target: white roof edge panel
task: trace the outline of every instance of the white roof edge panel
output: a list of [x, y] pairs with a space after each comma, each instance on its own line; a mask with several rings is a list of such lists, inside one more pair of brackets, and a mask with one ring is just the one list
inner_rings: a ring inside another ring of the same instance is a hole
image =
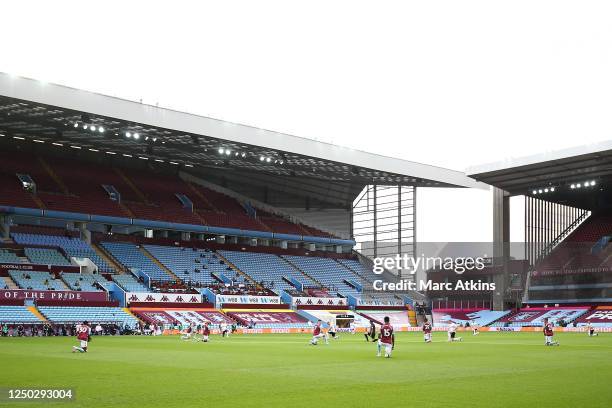
[[612, 140], [608, 140], [591, 144], [552, 151], [516, 158], [510, 158], [503, 161], [473, 166], [465, 170], [467, 175], [474, 175], [536, 164], [590, 154], [612, 150]]
[[393, 158], [286, 134], [154, 106], [46, 82], [0, 73], [0, 94], [5, 96], [37, 103], [119, 119], [183, 132], [190, 133], [277, 150], [284, 151], [366, 168], [436, 181], [461, 187], [476, 188], [487, 188], [489, 187], [468, 177], [462, 172], [401, 159]]

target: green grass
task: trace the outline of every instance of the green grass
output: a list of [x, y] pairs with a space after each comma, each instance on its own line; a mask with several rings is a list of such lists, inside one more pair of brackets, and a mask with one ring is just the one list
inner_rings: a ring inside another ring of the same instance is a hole
[[[0, 338], [0, 387], [73, 387], [76, 391], [75, 401], [40, 405], [79, 407], [113, 406], [126, 407], [308, 407], [319, 406], [342, 407], [406, 406], [425, 407], [608, 407], [612, 405], [612, 336], [604, 334], [594, 338], [578, 333], [558, 333], [559, 347], [545, 347], [540, 333], [483, 333], [477, 337], [465, 334], [463, 343], [445, 343], [445, 333], [434, 333], [434, 343], [424, 344], [420, 333], [400, 333], [392, 359], [375, 358], [375, 344], [365, 342], [362, 335], [345, 335], [328, 345], [308, 346], [308, 335], [237, 335], [225, 340], [215, 335], [208, 344], [179, 341], [177, 337], [112, 337], [94, 338], [86, 355], [69, 353], [75, 338]], [[22, 402], [3, 405], [25, 407], [37, 405]]]

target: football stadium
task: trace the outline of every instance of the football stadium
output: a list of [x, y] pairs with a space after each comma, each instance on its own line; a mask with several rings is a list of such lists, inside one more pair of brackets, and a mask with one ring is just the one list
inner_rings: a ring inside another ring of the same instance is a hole
[[[191, 407], [196, 406], [327, 406], [608, 407], [612, 398], [612, 201], [612, 143], [595, 144], [473, 167], [463, 172], [367, 152], [20, 77], [0, 73], [0, 346], [2, 407], [20, 399], [18, 406], [66, 405], [74, 407], [111, 406]], [[493, 242], [436, 246], [417, 241], [417, 189], [493, 189]], [[524, 219], [524, 242], [510, 242], [511, 204], [520, 196]], [[400, 260], [434, 260], [407, 269]]]

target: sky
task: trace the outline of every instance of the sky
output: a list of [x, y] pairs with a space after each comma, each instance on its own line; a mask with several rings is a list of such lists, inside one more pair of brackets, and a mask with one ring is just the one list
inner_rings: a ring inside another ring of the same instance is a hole
[[[0, 19], [0, 71], [240, 123], [462, 171], [471, 166], [611, 139], [612, 119], [612, 2], [608, 1], [422, 1], [238, 1], [206, 2], [108, 1], [91, 4], [81, 1], [22, 1], [3, 4]], [[426, 241], [490, 241], [492, 225], [491, 195], [488, 191], [427, 189], [418, 194], [418, 237]], [[512, 200], [512, 240], [522, 239], [522, 203]]]

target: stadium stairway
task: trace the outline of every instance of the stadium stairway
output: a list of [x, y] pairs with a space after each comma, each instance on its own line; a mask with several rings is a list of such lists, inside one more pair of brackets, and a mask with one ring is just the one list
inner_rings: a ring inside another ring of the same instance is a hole
[[226, 258], [217, 251], [215, 251], [216, 256], [223, 261], [231, 268], [237, 273], [241, 276], [242, 276], [251, 283], [257, 286], [259, 286], [259, 284], [253, 280], [250, 276], [239, 269], [239, 268]]
[[20, 289], [18, 285], [14, 282], [10, 276], [4, 276], [2, 277], [2, 281], [3, 283], [2, 288], [7, 287], [11, 290]]
[[416, 313], [414, 310], [408, 310], [408, 312], [409, 322], [412, 327], [416, 327], [416, 326], [420, 325], [417, 318]]
[[189, 182], [185, 182], [188, 186], [191, 191], [193, 191], [196, 196], [197, 196], [208, 205], [210, 206], [210, 208], [216, 212], [222, 212], [214, 206], [214, 204], [203, 194], [190, 183]]
[[132, 316], [138, 321], [141, 323], [143, 323], [142, 319], [131, 311], [129, 308], [122, 308], [123, 311], [128, 314]]
[[69, 194], [69, 191], [67, 187], [60, 178], [51, 167], [42, 157], [38, 157], [38, 160], [43, 168], [51, 178], [60, 188], [63, 193], [67, 195]]
[[141, 200], [141, 201], [145, 203], [149, 203], [149, 200], [147, 198], [129, 178], [119, 169], [118, 168], [114, 168], [114, 170], [119, 177], [126, 183]]
[[41, 321], [42, 321], [46, 322], [47, 320], [38, 310], [35, 306], [27, 306], [27, 309]]
[[279, 256], [280, 260], [281, 259], [298, 271], [302, 274], [318, 284], [321, 287], [327, 287], [324, 285], [316, 279], [308, 274], [306, 272], [290, 261], [283, 256]]
[[124, 211], [131, 219], [136, 218], [136, 217], [132, 211], [126, 206], [123, 203], [119, 202], [118, 205], [122, 211]]
[[116, 273], [120, 273], [120, 272], [124, 271], [124, 268], [119, 265], [112, 256], [106, 252], [106, 250], [98, 244], [93, 244], [93, 243], [90, 245], [99, 256], [109, 265], [114, 269]]
[[45, 210], [46, 208], [46, 207], [42, 201], [39, 197], [33, 194], [31, 196], [34, 201], [40, 209]]
[[151, 259], [158, 267], [164, 271], [176, 281], [178, 282], [182, 282], [182, 279], [181, 279], [173, 272], [163, 264], [154, 256], [142, 246], [141, 246], [137, 249], [145, 256]]

